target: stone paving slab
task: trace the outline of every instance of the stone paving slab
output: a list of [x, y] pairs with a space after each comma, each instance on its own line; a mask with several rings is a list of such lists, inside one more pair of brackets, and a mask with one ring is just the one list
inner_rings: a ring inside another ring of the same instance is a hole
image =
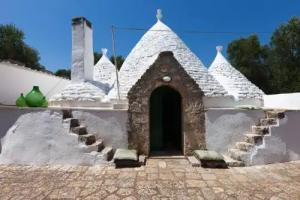
[[300, 199], [300, 161], [268, 165], [239, 168], [221, 169], [206, 169], [199, 167], [192, 167], [186, 159], [148, 159], [146, 165], [139, 168], [116, 169], [111, 166], [70, 166], [64, 165], [58, 166], [30, 166], [0, 165], [0, 200], [13, 199], [104, 199], [114, 200], [123, 199], [127, 200], [160, 199], [178, 199], [182, 200], [195, 199], [201, 199], [214, 200], [224, 199], [259, 200], [264, 199], [279, 200], [283, 199], [294, 200]]

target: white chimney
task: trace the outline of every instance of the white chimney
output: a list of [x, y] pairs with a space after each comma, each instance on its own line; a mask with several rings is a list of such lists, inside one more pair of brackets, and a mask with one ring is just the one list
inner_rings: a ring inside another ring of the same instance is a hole
[[83, 82], [86, 80], [93, 80], [93, 68], [94, 64], [93, 45], [93, 37], [92, 24], [88, 20], [83, 17], [77, 17], [72, 19], [72, 61], [71, 78], [72, 82]]

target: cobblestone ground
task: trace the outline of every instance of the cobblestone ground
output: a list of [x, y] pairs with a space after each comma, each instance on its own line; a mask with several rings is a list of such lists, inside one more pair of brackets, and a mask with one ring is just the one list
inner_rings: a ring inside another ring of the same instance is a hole
[[0, 165], [0, 199], [82, 199], [139, 199], [178, 199], [182, 200], [187, 199], [240, 199], [244, 200], [249, 199], [270, 199], [275, 200], [284, 199], [295, 200], [300, 199], [300, 161], [293, 162], [252, 167], [223, 169], [207, 169], [191, 167], [186, 159], [149, 159], [145, 167], [126, 169], [115, 169], [111, 166], [97, 166], [93, 167], [79, 166], [44, 166], [40, 167], [26, 166], [14, 166]]

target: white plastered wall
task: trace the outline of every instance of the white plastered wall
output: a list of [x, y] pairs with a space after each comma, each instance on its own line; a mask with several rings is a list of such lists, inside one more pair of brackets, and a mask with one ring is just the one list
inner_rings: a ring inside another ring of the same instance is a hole
[[251, 126], [256, 124], [259, 120], [259, 119], [264, 117], [264, 112], [261, 110], [252, 110], [230, 109], [209, 109], [206, 113], [206, 142], [208, 150], [212, 150], [216, 151], [220, 153], [227, 153], [228, 149], [234, 146], [236, 142], [240, 142], [245, 137], [244, 134], [251, 131]]
[[[69, 128], [68, 124], [64, 124], [62, 118], [62, 111], [54, 109], [34, 109], [28, 108], [24, 109], [10, 108], [0, 108], [0, 116], [10, 116], [1, 119], [0, 124], [6, 125], [0, 127], [1, 150], [0, 157], [0, 163], [10, 164], [32, 164], [36, 165], [53, 164], [91, 165], [104, 163], [100, 153], [96, 154], [86, 152], [86, 147], [78, 142], [78, 137], [74, 134], [69, 133]], [[73, 112], [74, 117], [78, 117], [82, 124], [87, 125], [88, 132], [103, 140], [105, 146], [112, 146], [114, 149], [119, 148], [127, 148], [128, 144], [127, 139], [126, 125], [127, 119], [127, 112], [122, 110], [77, 110]]]
[[12, 64], [8, 62], [0, 62], [0, 73], [1, 77], [0, 82], [0, 104], [5, 105], [15, 105], [15, 102], [22, 92], [25, 95], [32, 90], [33, 86], [38, 86], [43, 94], [48, 98], [57, 93], [61, 91], [64, 87], [70, 83], [70, 80], [62, 78], [42, 72], [37, 71], [26, 68], [18, 65]]
[[265, 135], [263, 144], [257, 147], [252, 156], [250, 162], [251, 165], [266, 164], [280, 162], [284, 162], [296, 160], [300, 160], [300, 125], [299, 121], [300, 117], [300, 111], [286, 111], [285, 114], [285, 118], [279, 120], [279, 127], [272, 127], [270, 130], [270, 135]]
[[287, 109], [294, 110], [300, 110], [300, 93], [287, 93], [285, 94], [266, 95], [264, 95], [264, 107], [267, 108]]

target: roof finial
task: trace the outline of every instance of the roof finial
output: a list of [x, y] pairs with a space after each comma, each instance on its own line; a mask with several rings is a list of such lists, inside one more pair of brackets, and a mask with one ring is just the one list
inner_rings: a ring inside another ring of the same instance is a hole
[[156, 13], [157, 20], [161, 21], [160, 20], [162, 19], [163, 15], [162, 14], [162, 10], [161, 9], [157, 9], [157, 15]]
[[217, 53], [218, 52], [222, 52], [223, 48], [223, 46], [219, 45], [220, 46], [216, 46]]
[[109, 51], [105, 48], [102, 48], [101, 51], [102, 51], [102, 55], [106, 55], [105, 56], [107, 55], [107, 51]]

